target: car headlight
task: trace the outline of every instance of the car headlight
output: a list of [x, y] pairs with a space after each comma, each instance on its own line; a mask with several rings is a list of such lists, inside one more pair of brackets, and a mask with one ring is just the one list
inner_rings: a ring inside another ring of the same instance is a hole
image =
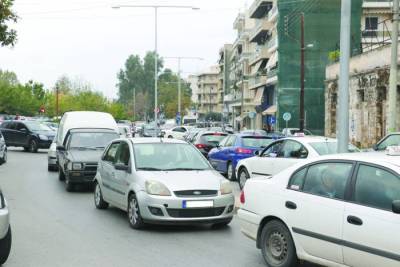
[[231, 182], [226, 181], [222, 181], [220, 187], [221, 195], [230, 194], [232, 193], [232, 187], [230, 183]]
[[6, 208], [5, 207], [5, 200], [2, 192], [0, 189], [0, 209]]
[[39, 137], [40, 139], [44, 141], [48, 141], [50, 139], [45, 135], [40, 134]]
[[81, 163], [72, 163], [72, 170], [82, 170], [83, 168], [83, 164]]
[[157, 181], [146, 181], [145, 186], [146, 188], [146, 192], [151, 195], [167, 196], [171, 196], [171, 194], [168, 188], [163, 184]]

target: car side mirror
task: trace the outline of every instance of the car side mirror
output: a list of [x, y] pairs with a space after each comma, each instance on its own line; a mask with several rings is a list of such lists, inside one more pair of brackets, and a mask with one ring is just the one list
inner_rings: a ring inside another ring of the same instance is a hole
[[130, 167], [126, 165], [121, 163], [116, 163], [118, 164], [114, 164], [116, 165], [114, 166], [116, 170], [124, 171], [128, 172], [129, 168]]
[[257, 156], [260, 156], [261, 153], [260, 150], [257, 150], [253, 153]]
[[55, 148], [59, 151], [65, 151], [66, 150], [64, 146], [58, 146]]
[[373, 146], [373, 150], [377, 151], [378, 149], [378, 145], [376, 144], [374, 145]]
[[394, 200], [392, 203], [392, 209], [393, 213], [398, 214], [400, 214], [400, 200]]

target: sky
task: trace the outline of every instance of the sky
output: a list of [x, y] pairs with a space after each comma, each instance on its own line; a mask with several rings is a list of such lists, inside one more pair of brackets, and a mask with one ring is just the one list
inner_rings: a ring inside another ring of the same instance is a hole
[[[0, 47], [0, 69], [14, 71], [22, 83], [31, 79], [43, 83], [48, 89], [53, 88], [56, 81], [62, 75], [90, 83], [94, 89], [100, 91], [108, 98], [116, 98], [118, 91], [116, 87], [117, 81], [116, 74], [123, 66], [129, 55], [134, 54], [144, 55], [148, 51], [154, 51], [154, 9], [141, 8], [111, 9], [112, 6], [123, 4], [147, 5], [151, 4], [164, 5], [182, 5], [200, 7], [198, 11], [187, 9], [160, 9], [158, 19], [158, 44], [159, 54], [163, 57], [174, 57], [178, 56], [199, 57], [204, 60], [183, 60], [181, 64], [182, 73], [184, 77], [203, 70], [217, 62], [219, 50], [225, 43], [233, 43], [236, 35], [233, 27], [233, 23], [238, 13], [252, 1], [242, 0], [160, 0], [156, 1], [80, 0], [15, 0], [14, 9], [20, 18], [17, 24], [11, 26], [18, 32], [18, 41], [14, 48]], [[165, 59], [165, 66], [177, 72], [177, 59]]]

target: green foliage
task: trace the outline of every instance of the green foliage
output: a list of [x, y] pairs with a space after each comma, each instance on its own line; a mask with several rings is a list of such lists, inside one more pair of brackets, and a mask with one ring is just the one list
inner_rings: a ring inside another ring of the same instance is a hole
[[9, 28], [8, 23], [11, 22], [17, 22], [17, 15], [11, 10], [14, 0], [0, 0], [0, 45], [3, 46], [10, 46], [8, 45], [14, 46], [15, 43], [17, 39], [17, 34], [15, 30]]
[[331, 62], [338, 62], [340, 58], [340, 50], [337, 50], [329, 52], [328, 57]]

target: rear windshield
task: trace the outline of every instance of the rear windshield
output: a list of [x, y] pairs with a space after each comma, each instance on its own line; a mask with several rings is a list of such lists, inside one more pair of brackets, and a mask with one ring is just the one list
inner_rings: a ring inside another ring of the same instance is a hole
[[248, 137], [244, 137], [242, 138], [243, 146], [248, 147], [265, 147], [267, 146], [274, 141], [272, 138], [261, 136], [252, 136]]
[[215, 146], [224, 139], [227, 135], [228, 134], [222, 133], [208, 133], [210, 134], [205, 134], [201, 136], [202, 143], [210, 145], [214, 145]]
[[[325, 155], [336, 154], [337, 152], [337, 146], [338, 146], [337, 142], [312, 142], [314, 143], [309, 143], [319, 155]], [[351, 144], [348, 146], [349, 152], [359, 152], [359, 149]]]

